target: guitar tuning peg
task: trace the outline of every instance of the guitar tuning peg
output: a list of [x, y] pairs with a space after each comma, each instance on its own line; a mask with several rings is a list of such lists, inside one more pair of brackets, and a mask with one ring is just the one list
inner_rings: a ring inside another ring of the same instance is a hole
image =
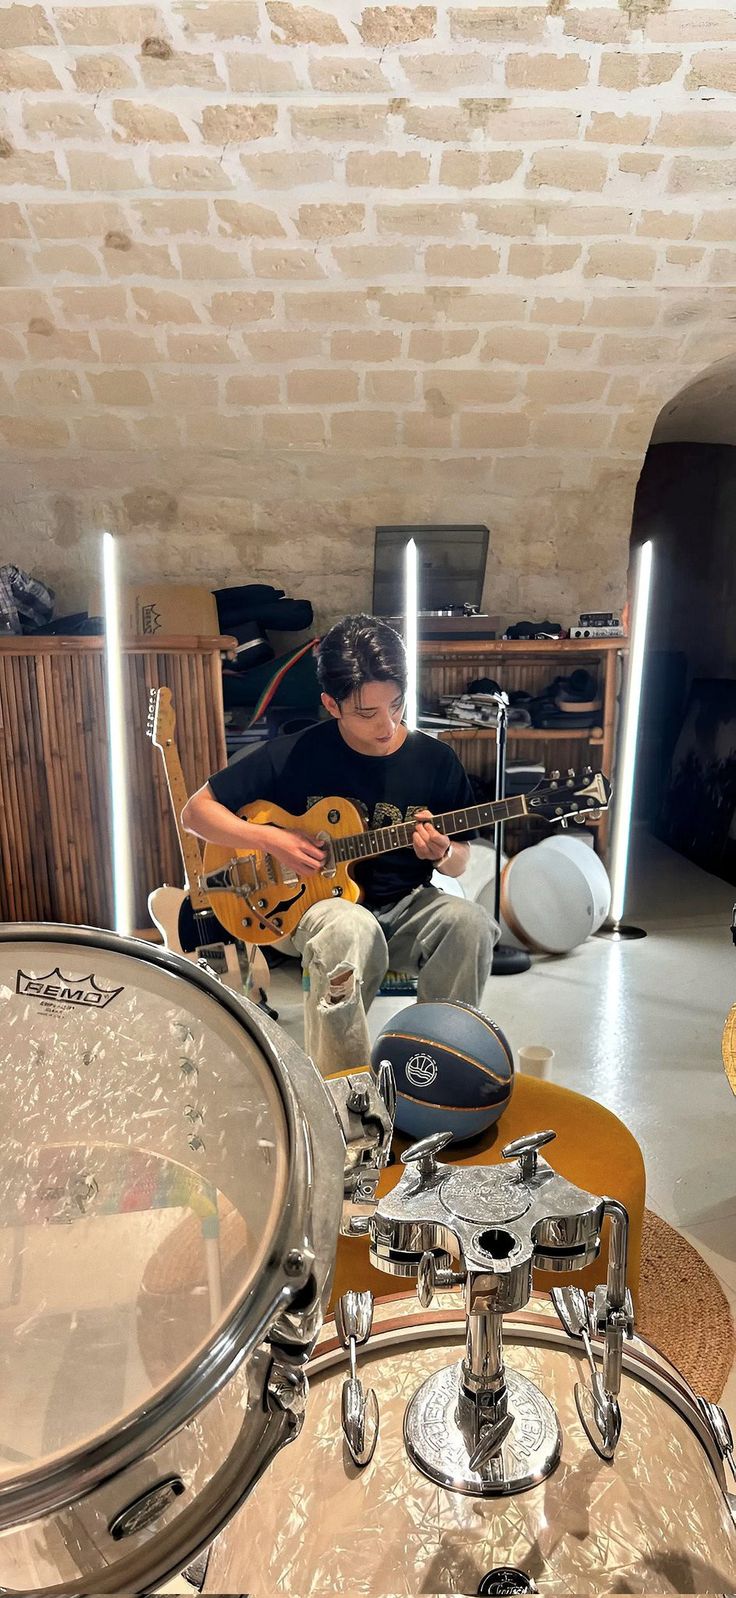
[[575, 777], [575, 769], [571, 767], [572, 768], [568, 768], [567, 775], [570, 780], [574, 783]]
[[560, 775], [561, 775], [559, 770], [553, 770], [551, 773], [551, 781], [556, 782], [560, 780]]

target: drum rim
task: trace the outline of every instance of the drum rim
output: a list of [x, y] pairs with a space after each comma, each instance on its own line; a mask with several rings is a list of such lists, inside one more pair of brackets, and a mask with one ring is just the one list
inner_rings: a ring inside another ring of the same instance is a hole
[[295, 1091], [266, 1029], [261, 1035], [252, 1024], [258, 1015], [254, 1006], [234, 993], [205, 968], [156, 945], [104, 929], [56, 923], [17, 923], [0, 925], [0, 944], [54, 942], [102, 948], [166, 969], [217, 999], [266, 1054], [283, 1108], [289, 1145], [285, 1198], [268, 1257], [245, 1302], [239, 1297], [204, 1356], [194, 1354], [182, 1370], [157, 1391], [154, 1399], [138, 1404], [120, 1424], [109, 1426], [88, 1444], [78, 1445], [59, 1456], [53, 1466], [38, 1464], [21, 1477], [0, 1482], [0, 1531], [72, 1505], [111, 1476], [126, 1470], [167, 1441], [212, 1400], [253, 1352], [276, 1317], [303, 1288], [301, 1279], [295, 1281], [278, 1265], [288, 1251], [300, 1194], [306, 1210], [310, 1181], [310, 1153]]

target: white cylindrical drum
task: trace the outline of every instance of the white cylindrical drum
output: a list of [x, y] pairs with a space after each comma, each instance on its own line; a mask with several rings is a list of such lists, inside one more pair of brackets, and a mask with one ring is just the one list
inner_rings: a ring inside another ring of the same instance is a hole
[[[412, 1463], [404, 1443], [404, 1415], [411, 1396], [429, 1375], [461, 1357], [466, 1319], [450, 1295], [438, 1295], [436, 1310], [421, 1312], [414, 1297], [378, 1301], [370, 1341], [358, 1351], [359, 1377], [377, 1395], [380, 1417], [378, 1441], [371, 1463], [358, 1470], [347, 1455], [341, 1428], [341, 1394], [349, 1359], [327, 1322], [310, 1367], [310, 1400], [304, 1429], [294, 1445], [283, 1452], [212, 1549], [204, 1590], [216, 1594], [248, 1592], [263, 1598], [289, 1593], [318, 1598], [358, 1592], [365, 1598], [414, 1598], [415, 1594], [477, 1593], [485, 1573], [501, 1568], [532, 1578], [541, 1594], [720, 1593], [736, 1590], [736, 1532], [723, 1489], [722, 1468], [688, 1386], [655, 1350], [637, 1339], [625, 1345], [625, 1367], [620, 1400], [624, 1428], [613, 1462], [605, 1464], [590, 1447], [577, 1415], [573, 1388], [582, 1371], [580, 1355], [561, 1328], [549, 1300], [535, 1300], [520, 1315], [504, 1317], [506, 1363], [533, 1380], [554, 1404], [562, 1431], [562, 1457], [550, 1476], [541, 1484], [509, 1498], [473, 1498], [435, 1484]], [[492, 1591], [530, 1590], [503, 1584]]]
[[595, 918], [595, 902], [588, 878], [577, 862], [559, 851], [533, 846], [523, 850], [509, 861], [502, 874], [501, 907], [505, 921], [523, 945], [533, 950], [554, 954], [567, 953], [584, 941], [591, 933]]
[[603, 924], [609, 915], [611, 900], [611, 883], [604, 863], [591, 844], [585, 842], [582, 837], [563, 832], [553, 832], [536, 847], [547, 850], [552, 849], [566, 855], [577, 864], [587, 878], [594, 900], [594, 916], [591, 931], [596, 932]]

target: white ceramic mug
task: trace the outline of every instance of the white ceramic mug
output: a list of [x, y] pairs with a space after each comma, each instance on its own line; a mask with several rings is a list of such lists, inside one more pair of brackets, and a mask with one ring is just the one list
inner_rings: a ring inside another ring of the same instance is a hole
[[545, 1046], [539, 1045], [521, 1047], [517, 1054], [518, 1069], [523, 1074], [535, 1076], [539, 1078], [545, 1077], [549, 1074], [555, 1051]]

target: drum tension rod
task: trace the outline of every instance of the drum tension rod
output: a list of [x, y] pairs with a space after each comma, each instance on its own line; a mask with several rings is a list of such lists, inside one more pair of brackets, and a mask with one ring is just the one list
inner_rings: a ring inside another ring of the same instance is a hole
[[343, 1433], [351, 1456], [356, 1465], [363, 1467], [369, 1463], [375, 1451], [379, 1429], [379, 1417], [378, 1402], [374, 1389], [365, 1390], [357, 1374], [357, 1347], [367, 1342], [372, 1327], [374, 1298], [370, 1291], [348, 1291], [339, 1299], [335, 1309], [335, 1324], [341, 1344], [349, 1352], [350, 1374], [343, 1384], [341, 1408]]

